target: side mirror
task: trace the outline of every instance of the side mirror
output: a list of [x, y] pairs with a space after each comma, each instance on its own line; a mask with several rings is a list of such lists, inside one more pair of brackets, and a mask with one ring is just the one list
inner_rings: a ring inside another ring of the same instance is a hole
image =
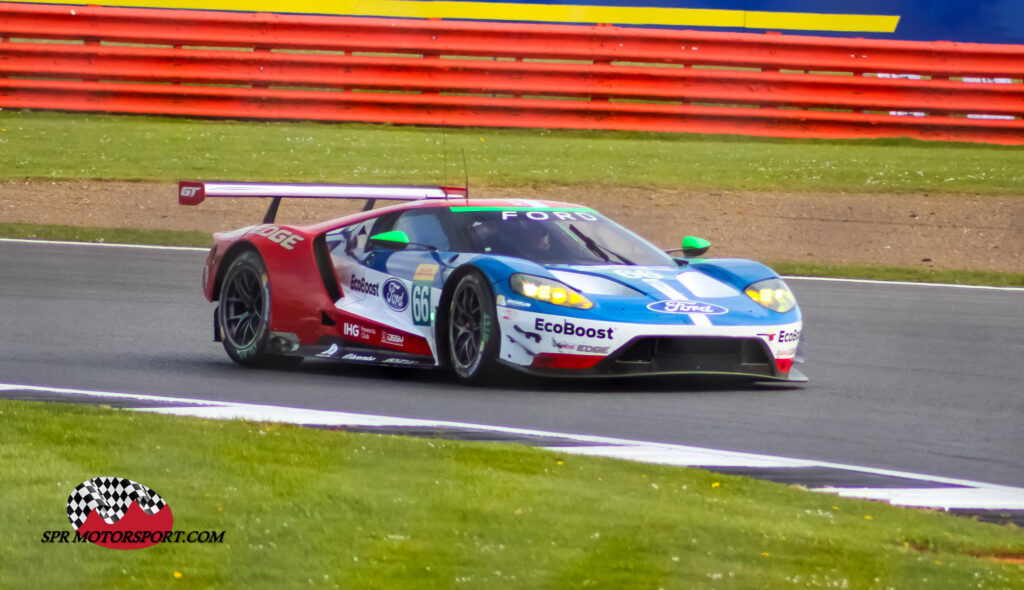
[[703, 254], [710, 248], [711, 244], [709, 241], [698, 237], [691, 236], [687, 236], [683, 238], [681, 250], [685, 258], [690, 258], [699, 256]]
[[393, 250], [402, 250], [409, 246], [410, 242], [408, 235], [404, 232], [399, 230], [394, 230], [378, 234], [370, 237], [369, 240], [372, 245]]

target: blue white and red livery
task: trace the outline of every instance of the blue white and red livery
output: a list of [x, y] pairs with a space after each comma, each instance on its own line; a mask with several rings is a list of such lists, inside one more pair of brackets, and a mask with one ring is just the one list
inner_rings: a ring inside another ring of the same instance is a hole
[[[670, 255], [589, 207], [567, 203], [537, 200], [467, 198], [466, 189], [446, 187], [187, 182], [179, 183], [179, 203], [195, 206], [208, 197], [260, 197], [273, 199], [264, 223], [216, 235], [202, 275], [205, 296], [218, 305], [214, 314], [215, 335], [232, 359], [244, 365], [289, 365], [308, 358], [404, 367], [450, 368], [462, 382], [496, 381], [510, 369], [544, 376], [599, 377], [642, 375], [738, 375], [756, 380], [806, 381], [794, 366], [802, 325], [800, 311], [788, 286], [775, 272], [758, 262], [736, 259], [700, 259], [710, 244], [697, 238], [685, 238], [680, 257]], [[368, 200], [366, 211], [307, 227], [274, 223], [281, 198], [339, 198]], [[373, 210], [375, 200], [395, 200], [403, 203]]]

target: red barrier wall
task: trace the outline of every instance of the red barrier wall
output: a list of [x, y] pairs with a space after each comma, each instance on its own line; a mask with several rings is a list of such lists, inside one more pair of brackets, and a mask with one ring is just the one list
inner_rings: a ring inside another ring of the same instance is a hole
[[[642, 130], [792, 137], [912, 137], [920, 139], [1024, 144], [1024, 46], [885, 41], [561, 25], [508, 24], [35, 5], [0, 3], [0, 103], [2, 107], [242, 118], [385, 122], [411, 124]], [[881, 77], [877, 74], [914, 74], [922, 79]], [[966, 83], [963, 78], [988, 79], [987, 83]]]

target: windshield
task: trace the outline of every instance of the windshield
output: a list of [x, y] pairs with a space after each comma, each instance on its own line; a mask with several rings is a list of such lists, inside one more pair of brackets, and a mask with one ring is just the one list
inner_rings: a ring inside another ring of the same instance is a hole
[[472, 252], [512, 256], [527, 259], [541, 264], [674, 266], [672, 258], [635, 234], [588, 208], [480, 207], [450, 207], [455, 225], [465, 236]]

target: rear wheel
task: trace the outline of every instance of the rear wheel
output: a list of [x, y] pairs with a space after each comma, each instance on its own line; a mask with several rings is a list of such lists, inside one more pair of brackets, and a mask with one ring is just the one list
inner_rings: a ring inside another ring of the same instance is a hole
[[456, 375], [461, 381], [474, 384], [492, 383], [507, 372], [497, 361], [500, 345], [500, 330], [496, 316], [494, 298], [489, 286], [480, 274], [473, 272], [462, 277], [455, 286], [451, 300], [448, 317], [448, 343], [451, 365]]
[[265, 265], [258, 253], [251, 251], [242, 254], [233, 261], [226, 272], [220, 296], [217, 319], [223, 345], [230, 358], [240, 364], [248, 366], [278, 366], [299, 364], [302, 358], [274, 355], [268, 352], [269, 339], [270, 299], [269, 281]]

